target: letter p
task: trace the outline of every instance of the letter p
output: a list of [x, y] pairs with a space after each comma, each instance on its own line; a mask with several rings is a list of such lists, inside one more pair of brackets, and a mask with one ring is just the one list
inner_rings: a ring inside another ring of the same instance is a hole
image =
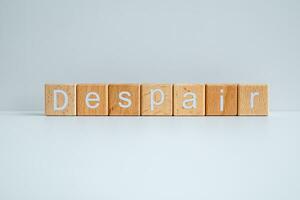
[[[150, 92], [150, 110], [153, 111], [155, 106], [159, 106], [159, 105], [163, 104], [165, 96], [163, 91], [160, 89], [151, 89]], [[160, 95], [160, 100], [158, 101], [157, 102], [155, 97], [158, 92]]]

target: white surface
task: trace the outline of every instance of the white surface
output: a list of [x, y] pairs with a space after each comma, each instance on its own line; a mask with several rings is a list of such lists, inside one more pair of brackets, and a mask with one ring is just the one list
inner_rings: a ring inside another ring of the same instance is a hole
[[41, 199], [126, 199], [131, 200], [152, 199], [194, 199], [237, 200], [246, 199], [253, 200], [300, 199], [300, 166], [299, 157], [300, 149], [299, 112], [277, 112], [268, 117], [91, 117], [46, 117], [38, 113], [9, 113], [1, 112], [0, 117], [1, 130], [0, 137], [0, 199], [26, 199], [30, 200]]

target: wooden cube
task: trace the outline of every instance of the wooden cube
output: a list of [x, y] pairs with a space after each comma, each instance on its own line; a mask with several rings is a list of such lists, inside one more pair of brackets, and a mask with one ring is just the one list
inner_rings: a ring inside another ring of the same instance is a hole
[[140, 85], [138, 84], [110, 84], [109, 87], [109, 115], [131, 115], [136, 116], [140, 115]]
[[172, 84], [142, 84], [141, 87], [141, 115], [159, 115], [163, 116], [164, 115], [171, 116], [173, 112], [172, 91]]
[[100, 115], [108, 115], [108, 85], [104, 84], [78, 84], [77, 87], [76, 91], [77, 97], [77, 115], [81, 116]]
[[70, 115], [76, 115], [76, 85], [74, 84], [56, 84], [50, 85], [52, 84], [46, 84], [45, 87], [45, 114], [48, 115], [55, 115], [53, 116], [60, 115], [65, 115], [63, 116]]
[[268, 85], [264, 84], [239, 84], [238, 87], [238, 115], [268, 115]]
[[237, 84], [207, 84], [206, 87], [206, 115], [237, 115]]
[[181, 116], [188, 116], [205, 115], [205, 85], [203, 84], [174, 84], [173, 88], [174, 96], [174, 115]]

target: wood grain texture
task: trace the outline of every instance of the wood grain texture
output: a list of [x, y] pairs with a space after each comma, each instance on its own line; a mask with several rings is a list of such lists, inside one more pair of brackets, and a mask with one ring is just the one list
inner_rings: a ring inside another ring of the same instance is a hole
[[[140, 115], [140, 84], [110, 84], [109, 87], [109, 115], [119, 115], [136, 116]], [[127, 99], [130, 99], [131, 103], [131, 106], [127, 100], [126, 102], [119, 97], [120, 93], [122, 94], [122, 98], [123, 97]], [[120, 104], [125, 106], [129, 106], [131, 107], [125, 108], [120, 106]], [[130, 96], [125, 94], [123, 94], [120, 92], [124, 92], [130, 94]]]
[[239, 84], [238, 87], [238, 115], [260, 115], [265, 116], [263, 115], [268, 115], [269, 111], [268, 102], [268, 85], [266, 84]]
[[[45, 84], [45, 114], [51, 116], [71, 116], [76, 115], [76, 84]], [[60, 90], [65, 92], [67, 96], [68, 100], [69, 101], [65, 101], [65, 99], [64, 94], [58, 93], [56, 94], [57, 100], [57, 107], [60, 108], [64, 105], [64, 101], [65, 102], [67, 103], [65, 109], [61, 110], [55, 110], [54, 107], [54, 91]]]
[[[82, 116], [89, 116], [108, 115], [108, 85], [106, 84], [78, 84], [77, 87], [76, 91], [77, 101], [77, 115]], [[85, 101], [88, 100], [88, 102]]]
[[[141, 87], [141, 115], [148, 116], [160, 115], [161, 116], [171, 116], [173, 113], [173, 101], [172, 103], [173, 93], [172, 84], [142, 84]], [[151, 106], [151, 92], [153, 93], [152, 96], [152, 100], [156, 102], [163, 102], [159, 105], [155, 105]], [[154, 92], [158, 90], [160, 90], [163, 92], [164, 96], [164, 101], [160, 101], [162, 100], [161, 94], [158, 92]]]
[[[206, 115], [237, 115], [237, 84], [206, 84]], [[221, 102], [223, 98], [223, 107], [222, 109]]]
[[[203, 84], [174, 84], [173, 89], [174, 96], [173, 103], [174, 101], [173, 106], [174, 106], [173, 111], [175, 116], [201, 116], [205, 115], [205, 85]], [[190, 99], [195, 100], [195, 102], [191, 101], [187, 102], [184, 101], [188, 100], [192, 100]], [[193, 98], [196, 97], [195, 99]]]

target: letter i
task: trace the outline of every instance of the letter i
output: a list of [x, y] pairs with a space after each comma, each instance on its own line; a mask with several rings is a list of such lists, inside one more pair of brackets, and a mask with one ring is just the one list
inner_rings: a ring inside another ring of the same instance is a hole
[[221, 95], [220, 96], [220, 112], [223, 112], [224, 110], [224, 98], [223, 93], [224, 95], [224, 91], [222, 88], [220, 91]]

